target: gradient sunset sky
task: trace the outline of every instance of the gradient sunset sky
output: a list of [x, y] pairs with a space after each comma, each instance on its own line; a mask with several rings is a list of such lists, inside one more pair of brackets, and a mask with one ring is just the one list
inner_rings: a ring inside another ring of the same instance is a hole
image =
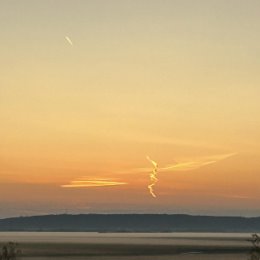
[[[176, 213], [255, 216], [260, 214], [260, 73], [260, 0], [46, 0], [0, 0], [1, 31], [0, 56], [0, 116], [1, 120], [0, 137], [0, 217], [57, 213]], [[147, 156], [158, 163], [157, 182], [153, 187], [156, 197], [151, 196], [148, 187], [153, 167]]]

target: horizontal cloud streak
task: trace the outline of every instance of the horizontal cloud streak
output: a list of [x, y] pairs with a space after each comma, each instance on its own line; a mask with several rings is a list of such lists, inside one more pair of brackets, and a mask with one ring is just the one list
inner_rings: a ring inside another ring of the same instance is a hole
[[111, 186], [124, 185], [128, 183], [124, 182], [114, 181], [110, 179], [77, 179], [79, 180], [74, 180], [72, 181], [68, 184], [61, 185], [62, 188], [81, 188], [86, 187], [84, 188], [91, 187], [100, 187]]
[[186, 162], [177, 163], [175, 164], [169, 165], [160, 169], [162, 171], [169, 171], [173, 170], [184, 171], [192, 170], [200, 168], [204, 166], [216, 163], [219, 161], [226, 159], [235, 155], [237, 153], [229, 153], [231, 154], [216, 155], [207, 157], [199, 158], [199, 159]]

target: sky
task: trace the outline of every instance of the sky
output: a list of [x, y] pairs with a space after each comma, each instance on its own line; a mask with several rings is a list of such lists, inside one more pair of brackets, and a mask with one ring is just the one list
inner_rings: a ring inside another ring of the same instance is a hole
[[24, 0], [1, 0], [0, 5], [1, 28], [0, 57], [0, 184], [0, 218], [16, 216], [69, 213], [181, 213], [201, 215], [224, 215], [259, 216], [260, 182], [260, 101], [259, 73], [260, 63], [260, 2], [255, 0]]

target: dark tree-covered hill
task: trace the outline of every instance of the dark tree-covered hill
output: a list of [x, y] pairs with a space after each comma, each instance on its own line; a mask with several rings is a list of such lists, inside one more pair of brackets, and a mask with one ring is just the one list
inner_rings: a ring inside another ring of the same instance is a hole
[[65, 214], [61, 215], [52, 215], [25, 217], [9, 218], [0, 220], [0, 231], [77, 231], [100, 232], [260, 232], [260, 217], [253, 218], [237, 217], [225, 217], [203, 216], [181, 215], [153, 214], [86, 214], [74, 215]]

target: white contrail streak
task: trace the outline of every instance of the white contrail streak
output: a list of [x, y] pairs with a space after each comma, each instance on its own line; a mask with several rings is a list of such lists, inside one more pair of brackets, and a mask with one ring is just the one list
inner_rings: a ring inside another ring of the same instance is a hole
[[68, 36], [65, 36], [65, 38], [70, 45], [73, 46], [73, 42], [71, 40]]
[[155, 199], [156, 195], [154, 191], [154, 187], [155, 185], [158, 181], [157, 175], [158, 171], [158, 165], [155, 161], [151, 160], [149, 156], [146, 157], [149, 162], [151, 162], [151, 163], [153, 166], [154, 167], [151, 173], [150, 174], [150, 178], [151, 182], [148, 186], [149, 191], [152, 196], [153, 197], [154, 197]]

